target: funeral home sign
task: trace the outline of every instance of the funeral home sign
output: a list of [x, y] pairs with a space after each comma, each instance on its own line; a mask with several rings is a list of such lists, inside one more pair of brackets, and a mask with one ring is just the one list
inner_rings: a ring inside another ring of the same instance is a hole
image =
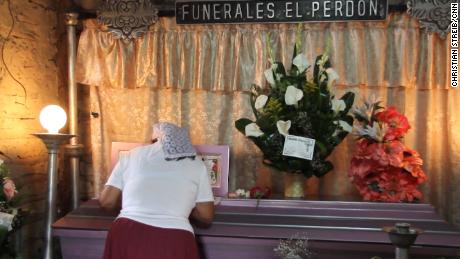
[[388, 0], [289, 0], [274, 0], [270, 1], [258, 0], [245, 1], [237, 0], [225, 0], [221, 1], [180, 1], [176, 2], [176, 20], [178, 24], [217, 23], [252, 23], [285, 22], [320, 21], [341, 21], [364, 20], [385, 20], [388, 12]]

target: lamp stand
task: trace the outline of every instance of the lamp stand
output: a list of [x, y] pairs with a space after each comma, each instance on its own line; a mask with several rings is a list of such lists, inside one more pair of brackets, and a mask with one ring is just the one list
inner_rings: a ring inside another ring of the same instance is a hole
[[52, 231], [51, 226], [55, 219], [56, 215], [56, 206], [57, 172], [57, 155], [59, 150], [59, 146], [64, 142], [75, 136], [70, 134], [61, 134], [39, 133], [31, 134], [41, 139], [47, 147], [49, 156], [48, 159], [48, 186], [47, 207], [47, 211], [45, 229], [45, 248], [44, 259], [52, 259], [53, 252]]
[[389, 234], [390, 240], [395, 247], [396, 245], [395, 252], [395, 259], [409, 259], [409, 249], [414, 243], [417, 237], [423, 231], [416, 228], [412, 228], [410, 224], [406, 223], [396, 223], [394, 227], [384, 227], [383, 230]]

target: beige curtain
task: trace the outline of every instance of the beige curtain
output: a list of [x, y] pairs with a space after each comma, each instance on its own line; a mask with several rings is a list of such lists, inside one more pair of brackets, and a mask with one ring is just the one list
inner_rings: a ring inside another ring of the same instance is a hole
[[[228, 144], [231, 148], [230, 189], [249, 188], [257, 184], [271, 185], [277, 193], [281, 193], [283, 176], [261, 165], [261, 154], [256, 147], [234, 128], [234, 120], [243, 117], [252, 118], [248, 92], [252, 82], [264, 86], [263, 72], [268, 66], [265, 37], [269, 35], [276, 57], [289, 66], [293, 48], [296, 28], [295, 24], [239, 25], [200, 25], [186, 26], [176, 25], [173, 18], [161, 18], [143, 38], [128, 44], [113, 39], [111, 35], [99, 29], [94, 21], [87, 21], [79, 42], [77, 78], [80, 83], [91, 85], [90, 103], [92, 112], [100, 115], [91, 119], [91, 135], [93, 167], [89, 193], [97, 195], [108, 177], [110, 145], [111, 141], [134, 141], [145, 142], [149, 140], [152, 124], [158, 121], [170, 121], [189, 128], [193, 142], [197, 144]], [[385, 104], [394, 105], [409, 118], [412, 127], [406, 139], [406, 144], [420, 152], [425, 162], [424, 168], [429, 178], [428, 182], [422, 187], [426, 201], [434, 204], [448, 220], [460, 226], [460, 166], [460, 120], [455, 120], [459, 109], [460, 92], [449, 88], [449, 44], [435, 35], [423, 33], [416, 21], [403, 14], [393, 14], [384, 22], [310, 23], [302, 24], [302, 43], [304, 52], [310, 60], [322, 52], [327, 40], [331, 40], [333, 65], [341, 77], [335, 91], [339, 95], [346, 91], [354, 91], [363, 96], [374, 94], [381, 96]], [[336, 168], [322, 179], [308, 179], [308, 193], [331, 199], [342, 199], [346, 196], [360, 198], [346, 176], [355, 140], [350, 135], [330, 156]]]

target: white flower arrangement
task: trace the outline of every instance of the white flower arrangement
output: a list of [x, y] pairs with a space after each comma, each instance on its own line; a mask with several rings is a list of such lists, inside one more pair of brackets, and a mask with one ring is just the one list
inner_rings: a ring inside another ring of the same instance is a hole
[[237, 189], [235, 192], [235, 193], [238, 199], [239, 198], [249, 198], [250, 196], [250, 192], [243, 189]]
[[[315, 175], [319, 177], [330, 171], [334, 167], [327, 159], [333, 150], [347, 135], [352, 130], [353, 118], [349, 113], [354, 101], [355, 93], [347, 92], [340, 98], [336, 98], [333, 93], [332, 88], [339, 77], [330, 64], [328, 49], [313, 62], [313, 72], [311, 78], [309, 72], [310, 64], [303, 53], [296, 52], [300, 49], [300, 40], [295, 45], [291, 69], [286, 71], [282, 63], [273, 61], [272, 50], [268, 49], [271, 65], [264, 73], [269, 86], [267, 90], [253, 84], [251, 103], [256, 120], [244, 118], [239, 119], [235, 123], [236, 128], [255, 143], [264, 154], [264, 163], [281, 171], [295, 173], [301, 173], [308, 177]], [[297, 136], [316, 140], [312, 160], [303, 159], [295, 157], [283, 156], [284, 141], [287, 135]]]

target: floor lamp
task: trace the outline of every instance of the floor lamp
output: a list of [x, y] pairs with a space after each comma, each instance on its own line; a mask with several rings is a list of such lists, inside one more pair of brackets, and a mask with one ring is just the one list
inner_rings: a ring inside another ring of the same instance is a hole
[[384, 227], [383, 230], [389, 234], [390, 240], [395, 247], [396, 245], [395, 252], [395, 259], [409, 259], [409, 249], [414, 243], [418, 235], [422, 233], [422, 230], [415, 228], [411, 228], [411, 225], [407, 223], [396, 223], [394, 227]]
[[66, 123], [67, 117], [65, 111], [60, 107], [56, 105], [48, 105], [40, 112], [40, 122], [43, 127], [49, 131], [46, 133], [36, 133], [32, 134], [42, 140], [48, 149], [48, 188], [46, 217], [45, 228], [45, 248], [44, 259], [50, 259], [53, 257], [53, 253], [52, 230], [51, 226], [55, 219], [56, 215], [56, 200], [57, 178], [57, 156], [60, 145], [69, 140], [69, 139], [75, 135], [67, 134], [62, 134], [58, 132]]

